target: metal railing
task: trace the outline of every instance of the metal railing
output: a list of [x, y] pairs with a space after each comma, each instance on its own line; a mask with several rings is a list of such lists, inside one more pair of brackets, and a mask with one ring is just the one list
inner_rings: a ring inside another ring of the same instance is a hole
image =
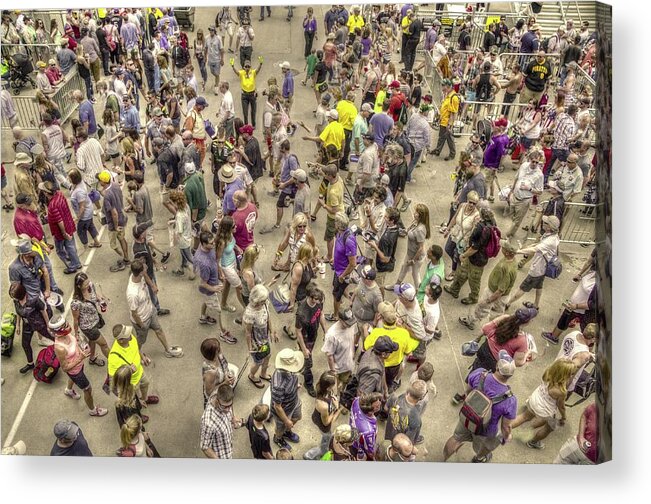
[[[584, 245], [588, 246], [596, 244], [596, 230], [597, 208], [600, 204], [590, 204], [574, 202], [565, 202], [563, 214], [561, 221], [561, 227], [559, 233], [560, 243]], [[533, 234], [527, 234], [527, 240], [532, 241], [538, 241], [539, 235]], [[533, 225], [530, 231], [534, 233], [539, 229], [540, 222], [537, 222], [538, 228], [533, 230]], [[549, 200], [539, 203], [544, 208]]]
[[[81, 90], [85, 89], [85, 84], [83, 80], [79, 75], [75, 66], [66, 76], [63, 83], [58, 86], [56, 91], [51, 100], [58, 106], [61, 116], [60, 123], [62, 124], [66, 122], [78, 108], [77, 102], [72, 97], [73, 90]], [[11, 97], [17, 114], [18, 126], [26, 130], [39, 130], [41, 123], [41, 114], [38, 102], [34, 96], [19, 95]], [[10, 129], [11, 127], [7, 118], [2, 116], [2, 129]]]
[[50, 58], [56, 58], [57, 49], [61, 47], [55, 44], [21, 44], [2, 44], [0, 50], [3, 58], [8, 58], [17, 53], [21, 53], [29, 56], [35, 70], [36, 68], [36, 64], [39, 60], [47, 63]]

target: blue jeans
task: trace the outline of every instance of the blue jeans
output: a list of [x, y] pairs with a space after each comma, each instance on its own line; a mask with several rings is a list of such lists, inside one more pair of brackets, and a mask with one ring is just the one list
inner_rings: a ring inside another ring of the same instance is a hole
[[[153, 304], [157, 310], [157, 311], [161, 310], [159, 300], [156, 293], [155, 294], [151, 287], [150, 287], [148, 283], [147, 285], [151, 300]], [[156, 284], [155, 279], [153, 278], [151, 279], [154, 284]]]
[[77, 252], [74, 238], [66, 240], [55, 240], [55, 249], [57, 254], [69, 270], [80, 268], [81, 264]]
[[408, 166], [407, 175], [407, 181], [411, 181], [412, 177], [412, 174], [421, 156], [422, 150], [418, 150], [420, 151], [415, 151], [414, 155], [412, 157]]
[[88, 232], [94, 240], [98, 235], [98, 232], [94, 224], [93, 217], [87, 220], [79, 220], [77, 224], [77, 232], [80, 240], [83, 245], [88, 245]]
[[193, 261], [192, 257], [191, 248], [189, 247], [187, 248], [182, 248], [180, 249], [181, 259], [181, 265], [180, 269], [182, 270], [190, 265], [193, 265]]

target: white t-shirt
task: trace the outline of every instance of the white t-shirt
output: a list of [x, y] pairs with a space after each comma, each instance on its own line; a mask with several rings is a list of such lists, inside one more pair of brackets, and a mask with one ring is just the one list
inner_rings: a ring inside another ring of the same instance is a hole
[[532, 277], [537, 277], [544, 276], [547, 267], [547, 263], [552, 257], [558, 253], [558, 248], [560, 241], [558, 234], [549, 234], [543, 236], [540, 242], [534, 247], [536, 251], [533, 258], [528, 274]]
[[122, 107], [123, 100], [124, 98], [127, 94], [127, 88], [124, 82], [118, 79], [114, 79], [114, 90], [117, 95], [119, 99], [120, 108], [121, 107]]
[[240, 47], [247, 47], [252, 45], [252, 39], [254, 35], [253, 28], [249, 26], [245, 29], [244, 27], [240, 26], [237, 33], [239, 40]]
[[232, 94], [228, 89], [224, 94], [222, 101], [220, 106], [219, 115], [220, 120], [225, 121], [235, 116], [235, 111], [233, 99]]
[[428, 303], [427, 296], [423, 302], [423, 306], [425, 310], [425, 315], [423, 321], [424, 326], [428, 337], [428, 340], [432, 338], [435, 331], [437, 327], [440, 317], [441, 312], [440, 308], [440, 304], [438, 301], [433, 304]]
[[341, 321], [332, 325], [327, 331], [325, 335], [325, 341], [322, 350], [325, 354], [333, 355], [335, 363], [335, 368], [337, 373], [343, 373], [349, 371], [353, 371], [355, 367], [354, 360], [354, 341], [357, 330], [356, 323], [350, 327], [346, 327]]
[[[591, 271], [584, 276], [583, 276], [569, 300], [573, 304], [583, 304], [587, 302], [596, 282], [596, 271]], [[577, 309], [573, 312], [583, 314], [587, 311], [583, 309]]]
[[253, 180], [247, 168], [238, 162], [235, 166], [234, 171], [237, 177], [241, 178], [247, 187], [253, 183]]
[[[155, 308], [151, 300], [147, 286], [147, 285], [143, 277], [139, 283], [134, 283], [132, 275], [130, 274], [126, 295], [127, 300], [130, 311], [136, 311], [136, 312], [143, 323], [147, 324], [151, 317]], [[130, 319], [132, 323], [136, 323], [133, 318], [130, 314]]]
[[586, 345], [578, 341], [578, 336], [581, 335], [581, 331], [576, 330], [569, 333], [564, 337], [559, 351], [556, 360], [565, 359], [573, 359], [576, 354], [583, 352], [590, 352], [590, 348]]

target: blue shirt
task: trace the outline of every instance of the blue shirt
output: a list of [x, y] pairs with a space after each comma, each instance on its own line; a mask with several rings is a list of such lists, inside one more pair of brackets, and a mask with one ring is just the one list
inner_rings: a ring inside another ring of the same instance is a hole
[[40, 269], [45, 265], [39, 255], [35, 253], [33, 264], [29, 266], [22, 262], [19, 256], [10, 264], [8, 270], [10, 283], [21, 283], [26, 290], [28, 299], [38, 299], [41, 295], [41, 288]]
[[120, 31], [120, 36], [123, 40], [124, 46], [127, 50], [133, 49], [138, 47], [138, 28], [133, 23], [127, 22], [123, 22]]
[[286, 73], [283, 81], [282, 90], [282, 95], [286, 100], [289, 96], [294, 94], [294, 79], [291, 70]]
[[325, 15], [324, 18], [324, 23], [326, 27], [326, 35], [334, 30], [334, 27], [338, 16], [338, 12], [337, 11], [333, 12], [332, 10], [328, 10]]
[[82, 124], [88, 123], [88, 134], [91, 135], [95, 134], [97, 131], [97, 126], [93, 106], [89, 100], [86, 100], [80, 104], [79, 109], [79, 119]]
[[129, 128], [134, 129], [138, 132], [140, 132], [140, 119], [138, 111], [132, 104], [128, 109], [125, 109], [122, 115], [122, 120], [124, 128]]
[[236, 206], [233, 200], [233, 194], [238, 190], [246, 190], [245, 184], [242, 179], [238, 177], [231, 183], [227, 184], [224, 192], [223, 205], [223, 211], [225, 215], [231, 215], [236, 210]]
[[296, 156], [292, 154], [288, 155], [288, 156], [283, 158], [282, 162], [280, 178], [280, 182], [287, 182], [291, 177], [290, 173], [295, 170], [299, 168], [299, 165]]
[[387, 136], [394, 124], [393, 118], [385, 113], [379, 113], [374, 115], [370, 120], [369, 123], [372, 128], [375, 143], [379, 146], [383, 148], [384, 146], [385, 137]]
[[521, 38], [521, 45], [520, 52], [523, 53], [532, 54], [537, 51], [539, 46], [539, 42], [534, 32], [528, 30]]

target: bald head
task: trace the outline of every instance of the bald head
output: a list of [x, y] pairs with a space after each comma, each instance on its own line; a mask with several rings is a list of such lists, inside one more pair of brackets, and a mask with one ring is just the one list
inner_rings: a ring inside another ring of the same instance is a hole
[[189, 130], [184, 130], [182, 134], [182, 139], [185, 141], [192, 141], [192, 132]]
[[233, 195], [233, 200], [235, 204], [238, 208], [242, 208], [248, 204], [248, 198], [246, 192], [242, 190], [237, 190]]
[[18, 126], [16, 126], [12, 128], [12, 132], [14, 139], [19, 140], [20, 140], [23, 138], [24, 134], [22, 128]]
[[394, 437], [392, 441], [392, 448], [398, 452], [404, 458], [409, 458], [410, 456], [415, 455], [416, 451], [411, 440], [406, 434], [402, 433], [397, 433]]

